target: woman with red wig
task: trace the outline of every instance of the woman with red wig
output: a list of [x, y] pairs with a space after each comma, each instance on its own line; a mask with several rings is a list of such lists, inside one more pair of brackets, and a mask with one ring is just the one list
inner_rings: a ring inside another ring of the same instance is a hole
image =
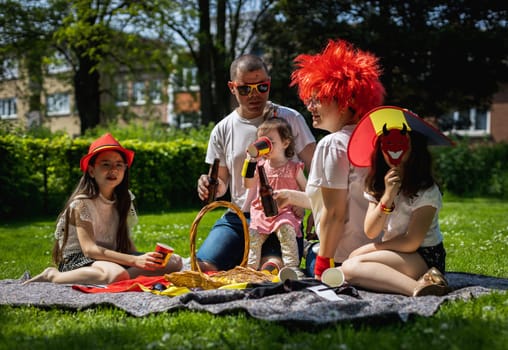
[[296, 69], [292, 74], [291, 86], [297, 86], [299, 96], [305, 103], [312, 116], [313, 127], [330, 132], [322, 138], [317, 145], [312, 161], [305, 193], [296, 191], [286, 190], [278, 191], [275, 195], [280, 206], [291, 204], [302, 207], [311, 208], [320, 242], [317, 256], [313, 267], [311, 254], [307, 253], [307, 272], [320, 280], [323, 270], [339, 265], [346, 259], [353, 250], [371, 241], [366, 236], [363, 231], [363, 223], [368, 204], [363, 195], [365, 169], [355, 167], [348, 161], [347, 148], [350, 137], [356, 124], [365, 113], [383, 103], [385, 91], [379, 79], [381, 72], [377, 57], [370, 53], [361, 50], [344, 40], [330, 40], [322, 52], [314, 55], [301, 54], [295, 58]]

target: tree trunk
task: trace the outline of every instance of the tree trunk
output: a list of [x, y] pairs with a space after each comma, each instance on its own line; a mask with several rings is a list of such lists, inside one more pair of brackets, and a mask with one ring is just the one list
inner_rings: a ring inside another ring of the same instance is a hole
[[81, 134], [84, 134], [85, 131], [99, 125], [100, 121], [100, 82], [99, 84], [100, 75], [97, 70], [91, 71], [92, 67], [97, 67], [97, 62], [94, 62], [87, 57], [80, 56], [79, 63], [79, 67], [74, 76], [74, 81], [76, 105], [79, 115], [81, 123]]
[[213, 51], [212, 40], [210, 30], [210, 13], [209, 9], [210, 3], [208, 0], [199, 0], [200, 15], [199, 42], [199, 47], [198, 70], [200, 77], [200, 82], [202, 123], [205, 125], [214, 120], [215, 113], [213, 103], [212, 89], [213, 65], [212, 61]]
[[36, 111], [40, 113], [41, 109], [41, 95], [43, 84], [42, 59], [40, 52], [41, 51], [36, 50], [27, 52], [27, 64], [29, 83], [29, 90], [30, 94], [29, 99], [29, 112]]
[[213, 116], [213, 121], [218, 122], [229, 112], [230, 108], [229, 90], [227, 87], [229, 72], [228, 72], [230, 63], [226, 58], [226, 0], [217, 0], [217, 20], [216, 24], [217, 30], [217, 38], [215, 42], [215, 50], [216, 54], [214, 57], [214, 70], [215, 86], [214, 86], [216, 106], [216, 115]]

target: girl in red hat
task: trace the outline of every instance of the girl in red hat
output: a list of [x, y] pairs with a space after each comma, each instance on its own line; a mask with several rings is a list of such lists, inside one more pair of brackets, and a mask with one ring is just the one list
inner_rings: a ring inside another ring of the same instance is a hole
[[131, 229], [137, 222], [137, 216], [133, 203], [134, 196], [128, 189], [129, 172], [134, 156], [134, 152], [123, 147], [109, 132], [93, 142], [90, 147], [88, 154], [82, 157], [80, 164], [83, 175], [79, 183], [59, 216], [55, 236], [56, 240], [53, 250], [53, 259], [58, 268], [50, 267], [26, 282], [50, 282], [68, 284], [76, 283], [83, 284], [107, 284], [118, 281], [134, 278], [140, 275], [161, 275], [179, 270], [182, 266], [181, 258], [174, 253], [165, 267], [161, 265], [163, 260], [161, 254], [156, 252], [139, 253], [130, 237]]

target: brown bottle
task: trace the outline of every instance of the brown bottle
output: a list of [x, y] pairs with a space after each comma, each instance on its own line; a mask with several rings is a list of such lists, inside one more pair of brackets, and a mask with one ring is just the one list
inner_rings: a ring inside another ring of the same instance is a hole
[[207, 188], [208, 188], [208, 197], [206, 201], [208, 203], [215, 201], [217, 193], [219, 181], [218, 180], [218, 172], [220, 159], [216, 158], [210, 168], [210, 170], [208, 180], [209, 184]]
[[272, 195], [273, 194], [273, 190], [268, 181], [268, 179], [263, 165], [258, 165], [258, 172], [260, 181], [259, 192], [265, 216], [268, 217], [276, 216], [278, 213], [278, 208], [276, 203]]

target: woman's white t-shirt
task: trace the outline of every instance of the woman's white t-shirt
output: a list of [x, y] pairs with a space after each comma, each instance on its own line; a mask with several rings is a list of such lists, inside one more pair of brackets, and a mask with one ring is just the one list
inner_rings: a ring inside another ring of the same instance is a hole
[[[438, 186], [435, 184], [427, 189], [419, 191], [415, 196], [411, 198], [399, 194], [394, 200], [395, 208], [386, 220], [384, 228], [383, 241], [385, 241], [407, 232], [412, 213], [417, 209], [426, 206], [431, 206], [437, 209], [428, 231], [420, 247], [427, 247], [434, 246], [440, 243], [443, 239], [438, 220], [439, 212], [442, 206], [442, 196]], [[379, 203], [372, 195], [365, 193], [364, 195], [367, 200], [375, 203]]]
[[347, 148], [354, 125], [348, 125], [341, 130], [323, 137], [318, 143], [313, 157], [307, 183], [306, 192], [309, 198], [318, 236], [320, 235], [319, 223], [323, 208], [322, 188], [343, 189], [348, 191], [347, 200], [347, 209], [344, 230], [341, 235], [334, 258], [335, 262], [343, 262], [353, 250], [372, 241], [364, 233], [364, 220], [368, 205], [368, 201], [363, 197], [364, 187], [364, 179], [367, 174], [368, 169], [355, 167], [348, 161]]

